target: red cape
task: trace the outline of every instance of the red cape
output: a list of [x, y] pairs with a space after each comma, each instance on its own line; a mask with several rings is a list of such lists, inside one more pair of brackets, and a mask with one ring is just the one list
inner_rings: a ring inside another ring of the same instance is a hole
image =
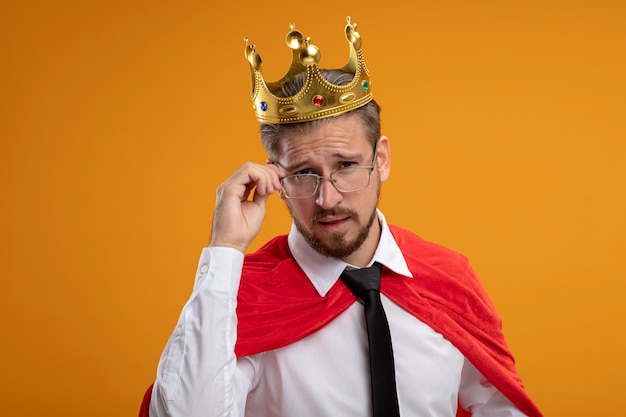
[[[465, 257], [453, 251], [426, 241], [405, 230], [390, 225], [393, 235], [403, 253], [413, 277], [409, 280], [384, 267], [380, 290], [396, 303], [441, 334], [459, 349], [489, 381], [524, 413], [532, 417], [541, 417], [542, 413], [525, 392], [522, 382], [515, 369], [514, 360], [502, 333], [501, 320], [481, 283]], [[238, 358], [283, 347], [299, 340], [322, 328], [357, 300], [339, 279], [324, 298], [320, 296], [292, 256], [288, 247], [287, 236], [278, 236], [254, 253], [246, 255], [238, 297], [237, 315], [238, 319], [238, 330], [235, 352]], [[144, 397], [139, 417], [147, 417], [151, 386]], [[470, 416], [460, 406], [457, 416]]]
[[[522, 382], [515, 369], [514, 360], [502, 332], [501, 319], [481, 283], [465, 257], [453, 251], [426, 241], [405, 230], [390, 225], [391, 231], [404, 255], [413, 278], [409, 280], [384, 267], [380, 291], [399, 305], [441, 334], [458, 348], [482, 374], [523, 412], [530, 416], [543, 415], [525, 392]], [[339, 279], [324, 298], [319, 295], [290, 253], [286, 236], [279, 236], [254, 253], [246, 256], [238, 298], [238, 336], [235, 349], [236, 356], [240, 357], [275, 349], [291, 344], [319, 330], [354, 303], [356, 298]]]

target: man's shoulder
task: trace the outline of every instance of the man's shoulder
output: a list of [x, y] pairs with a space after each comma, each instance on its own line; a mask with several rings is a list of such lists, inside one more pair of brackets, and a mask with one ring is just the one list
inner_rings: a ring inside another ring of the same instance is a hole
[[460, 252], [431, 241], [426, 240], [409, 230], [393, 225], [389, 225], [390, 230], [402, 252], [411, 272], [422, 271], [426, 268], [432, 271], [437, 270], [458, 276], [460, 272], [469, 272], [473, 274], [468, 258]]
[[238, 295], [240, 313], [252, 306], [257, 306], [261, 299], [271, 304], [280, 299], [283, 304], [288, 298], [297, 304], [302, 298], [313, 299], [319, 298], [318, 294], [303, 271], [293, 257], [289, 248], [287, 235], [283, 235], [273, 238], [255, 252], [245, 255]]
[[403, 253], [407, 252], [408, 255], [415, 254], [421, 257], [428, 256], [435, 256], [450, 257], [464, 262], [467, 258], [462, 254], [452, 249], [431, 241], [425, 239], [411, 231], [394, 225], [389, 225], [389, 228], [394, 238], [403, 252]]
[[251, 253], [246, 254], [244, 258], [244, 272], [266, 272], [271, 270], [275, 270], [278, 266], [285, 264], [286, 260], [289, 265], [293, 258], [289, 249], [287, 235], [279, 235], [270, 240], [257, 250]]
[[[414, 279], [401, 281], [414, 290], [433, 305], [445, 306], [447, 310], [456, 312], [461, 316], [469, 314], [466, 310], [468, 305], [455, 303], [459, 300], [474, 300], [472, 305], [479, 305], [485, 309], [484, 317], [491, 316], [498, 324], [499, 318], [494, 307], [479, 278], [466, 256], [454, 250], [436, 243], [430, 242], [405, 229], [392, 226], [389, 227], [401, 250]], [[406, 297], [399, 293], [396, 300], [406, 300]]]

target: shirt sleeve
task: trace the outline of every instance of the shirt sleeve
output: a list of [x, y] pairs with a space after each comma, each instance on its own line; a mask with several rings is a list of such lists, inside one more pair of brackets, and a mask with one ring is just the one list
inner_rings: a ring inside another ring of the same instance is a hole
[[159, 362], [156, 379], [150, 403], [150, 417], [238, 417], [244, 414], [246, 396], [253, 376], [245, 367], [238, 369], [234, 349], [236, 338], [237, 319], [236, 314], [237, 293], [243, 264], [243, 254], [231, 248], [212, 247], [204, 249], [199, 262], [192, 294], [183, 308], [177, 324], [165, 347]]
[[523, 413], [495, 387], [478, 370], [469, 360], [465, 359], [463, 367], [459, 392], [459, 401], [462, 407], [472, 413], [472, 417], [528, 417]]

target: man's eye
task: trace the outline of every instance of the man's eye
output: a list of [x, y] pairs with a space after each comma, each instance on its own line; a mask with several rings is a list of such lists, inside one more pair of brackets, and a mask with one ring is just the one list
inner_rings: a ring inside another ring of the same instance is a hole
[[352, 162], [346, 161], [347, 162], [342, 162], [339, 168], [341, 169], [348, 168], [354, 166], [358, 165], [357, 164], [356, 162]]
[[313, 172], [309, 169], [303, 169], [293, 174], [296, 175], [305, 175], [310, 174]]

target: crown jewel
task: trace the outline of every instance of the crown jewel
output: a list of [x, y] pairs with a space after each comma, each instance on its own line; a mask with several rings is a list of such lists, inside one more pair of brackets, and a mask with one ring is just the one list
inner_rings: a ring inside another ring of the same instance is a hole
[[[320, 50], [291, 23], [286, 39], [287, 46], [292, 50], [292, 63], [286, 74], [278, 81], [266, 83], [262, 75], [262, 61], [253, 44], [248, 44], [248, 38], [244, 39], [246, 43], [245, 55], [250, 65], [251, 75], [251, 96], [257, 119], [260, 123], [275, 124], [282, 124], [304, 122], [341, 114], [367, 104], [372, 98], [370, 75], [365, 63], [361, 49], [361, 38], [356, 25], [351, 23], [348, 15], [345, 33], [350, 49], [349, 61], [340, 70], [354, 75], [349, 84], [339, 85], [328, 82], [322, 75], [318, 66], [321, 56]], [[293, 96], [280, 97], [275, 94], [284, 82], [300, 73], [307, 73], [302, 89]]]

